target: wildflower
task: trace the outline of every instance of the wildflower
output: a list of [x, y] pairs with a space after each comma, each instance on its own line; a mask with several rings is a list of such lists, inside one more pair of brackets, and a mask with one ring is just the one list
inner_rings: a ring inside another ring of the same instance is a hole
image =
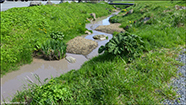
[[123, 9], [123, 11], [128, 11], [125, 9]]
[[165, 6], [165, 8], [168, 8], [168, 6]]
[[128, 22], [131, 23], [131, 21]]

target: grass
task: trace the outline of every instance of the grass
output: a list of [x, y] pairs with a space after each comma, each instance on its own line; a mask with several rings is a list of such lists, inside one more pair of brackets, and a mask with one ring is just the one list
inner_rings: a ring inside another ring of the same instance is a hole
[[[169, 81], [171, 77], [175, 77], [176, 75], [177, 67], [174, 65], [180, 65], [179, 61], [175, 61], [176, 55], [180, 50], [178, 49], [174, 50], [164, 49], [157, 49], [145, 54], [142, 57], [138, 58], [133, 62], [129, 64], [124, 60], [126, 59], [119, 56], [115, 56], [117, 57], [112, 56], [108, 58], [109, 55], [105, 54], [95, 57], [89, 61], [84, 64], [78, 71], [73, 70], [69, 72], [58, 77], [52, 79], [45, 84], [41, 86], [37, 85], [27, 90], [24, 90], [15, 97], [12, 101], [24, 102], [26, 101], [24, 97], [25, 95], [27, 98], [27, 100], [32, 99], [31, 105], [42, 103], [40, 104], [45, 104], [49, 102], [56, 104], [158, 104], [161, 100], [165, 98], [172, 99], [176, 99], [176, 93], [170, 88], [166, 85]], [[60, 91], [60, 90], [67, 90], [59, 94], [56, 90]], [[62, 99], [56, 94], [63, 95]]]
[[[125, 30], [131, 33], [140, 36], [145, 43], [145, 45], [148, 51], [143, 53], [140, 57], [135, 58], [134, 60], [129, 63], [126, 56], [115, 56], [105, 53], [94, 58], [84, 63], [80, 69], [76, 71], [72, 70], [69, 72], [58, 77], [51, 79], [41, 86], [36, 84], [30, 85], [30, 88], [23, 90], [16, 95], [12, 101], [13, 102], [27, 102], [32, 105], [39, 104], [159, 104], [165, 99], [177, 99], [178, 97], [176, 93], [172, 88], [172, 86], [169, 87], [170, 79], [176, 77], [177, 67], [183, 65], [179, 62], [175, 60], [181, 50], [180, 46], [184, 46], [185, 42], [185, 25], [181, 27], [176, 25], [182, 22], [185, 24], [185, 20], [181, 21], [182, 10], [173, 10], [170, 14], [174, 13], [179, 11], [178, 16], [179, 21], [170, 20], [172, 19], [168, 17], [174, 15], [168, 15], [161, 16], [161, 13], [167, 8], [164, 6], [170, 6], [170, 9], [174, 9], [174, 5], [182, 5], [177, 2], [172, 3], [168, 2], [161, 4], [143, 3], [137, 2], [137, 5], [127, 8], [127, 11], [134, 8], [134, 13], [123, 17], [122, 12], [118, 15], [110, 19], [117, 19], [116, 22], [122, 23], [122, 27], [129, 25], [129, 21], [139, 21], [138, 18], [134, 18], [134, 16], [138, 16], [140, 20], [140, 18], [144, 16], [148, 16], [150, 15], [136, 15], [141, 13], [140, 9], [149, 10], [149, 14], [154, 14], [153, 17], [162, 17], [157, 20], [151, 20], [152, 23], [148, 24], [131, 24], [130, 29]], [[156, 23], [156, 21], [160, 21], [163, 23]], [[169, 23], [171, 22], [175, 22], [177, 24]], [[171, 24], [171, 26], [167, 26], [167, 24]], [[155, 10], [151, 8], [156, 8]]]
[[[144, 40], [146, 44], [146, 48], [149, 50], [156, 48], [166, 47], [167, 48], [175, 47], [180, 44], [182, 45], [185, 44], [185, 36], [186, 34], [185, 29], [186, 29], [185, 25], [183, 26], [179, 26], [179, 24], [186, 24], [186, 20], [184, 19], [185, 15], [185, 10], [176, 10], [174, 6], [177, 5], [183, 5], [184, 7], [183, 3], [177, 2], [173, 2], [173, 3], [166, 1], [168, 2], [161, 2], [157, 4], [154, 4], [154, 2], [141, 2], [137, 1], [135, 5], [123, 10], [118, 15], [111, 18], [110, 21], [114, 23], [121, 23], [121, 27], [133, 34], [139, 35]], [[133, 13], [131, 14], [126, 14], [126, 13], [133, 8]], [[150, 18], [145, 24], [144, 22], [144, 18]]]
[[24, 64], [31, 63], [32, 61], [32, 56], [33, 52], [38, 50], [41, 46], [48, 39], [50, 39], [50, 34], [54, 32], [62, 32], [64, 35], [63, 42], [67, 43], [69, 40], [77, 36], [84, 34], [86, 29], [85, 24], [89, 22], [86, 18], [92, 18], [89, 13], [95, 13], [97, 18], [98, 17], [105, 16], [112, 13], [108, 11], [113, 9], [113, 7], [107, 4], [103, 4], [99, 3], [98, 4], [86, 3], [61, 3], [63, 4], [51, 5], [44, 5], [31, 7], [13, 8], [6, 11], [1, 12], [1, 48], [1, 75], [3, 75], [13, 70], [17, 70], [20, 66]]

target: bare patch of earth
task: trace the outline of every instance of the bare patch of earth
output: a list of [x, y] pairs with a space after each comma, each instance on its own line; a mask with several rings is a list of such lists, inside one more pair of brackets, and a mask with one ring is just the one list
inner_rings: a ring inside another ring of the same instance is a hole
[[76, 37], [68, 42], [67, 45], [66, 53], [67, 52], [68, 53], [79, 54], [86, 55], [90, 53], [91, 51], [92, 53], [92, 50], [96, 48], [97, 46], [98, 48], [98, 43], [92, 40], [83, 38], [84, 37], [79, 36], [77, 37]]
[[115, 24], [105, 25], [101, 25], [99, 26], [94, 30], [104, 32], [106, 33], [113, 34], [114, 31], [118, 32], [122, 32], [120, 31], [124, 32], [125, 30], [124, 29], [119, 27], [121, 24], [117, 23], [113, 23]]

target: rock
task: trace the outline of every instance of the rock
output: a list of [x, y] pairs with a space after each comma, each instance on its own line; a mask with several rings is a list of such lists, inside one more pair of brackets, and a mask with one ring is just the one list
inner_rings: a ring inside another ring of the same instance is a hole
[[88, 21], [93, 21], [91, 19], [87, 18]]
[[133, 9], [132, 9], [127, 12], [130, 14], [134, 13], [133, 12]]
[[145, 17], [143, 20], [144, 24], [145, 23], [151, 18], [149, 17]]
[[175, 9], [178, 10], [186, 9], [186, 7], [182, 7], [182, 6], [175, 5]]
[[41, 2], [33, 1], [31, 1], [30, 4], [30, 6], [40, 6], [41, 4]]
[[113, 12], [117, 12], [117, 10], [115, 9], [113, 9]]
[[120, 10], [120, 8], [115, 8], [118, 10]]
[[183, 7], [181, 8], [186, 10], [186, 7]]
[[98, 26], [95, 30], [107, 33], [113, 34], [114, 31], [118, 32], [122, 32], [121, 31], [123, 32], [126, 31], [122, 28], [120, 28], [118, 27], [122, 24], [116, 23], [108, 25], [102, 25]]
[[93, 38], [96, 39], [101, 40], [105, 40], [107, 36], [105, 35], [94, 35]]
[[94, 49], [98, 46], [98, 43], [92, 40], [83, 38], [84, 37], [77, 36], [79, 37], [76, 37], [68, 42], [67, 45], [66, 53], [67, 52], [68, 53], [79, 54], [86, 55], [90, 53]]
[[180, 9], [180, 6], [176, 5], [175, 4], [175, 9], [178, 10]]
[[89, 14], [92, 16], [94, 21], [96, 20], [96, 14], [94, 13]]
[[87, 30], [84, 32], [89, 35], [92, 34], [92, 33]]
[[48, 2], [44, 5], [52, 5], [54, 4], [50, 1], [46, 1]]
[[75, 63], [76, 61], [76, 59], [70, 56], [64, 58], [70, 63]]

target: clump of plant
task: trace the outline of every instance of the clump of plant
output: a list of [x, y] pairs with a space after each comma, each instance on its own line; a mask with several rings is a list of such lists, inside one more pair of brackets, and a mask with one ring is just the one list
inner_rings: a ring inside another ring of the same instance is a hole
[[57, 31], [58, 32], [52, 32], [50, 35], [51, 38], [57, 40], [57, 39], [62, 40], [63, 40], [64, 36], [65, 35], [61, 32]]
[[135, 35], [125, 32], [126, 33], [120, 33], [115, 36], [107, 43], [106, 44], [105, 46], [101, 46], [98, 51], [98, 53], [102, 53], [104, 50], [107, 54], [108, 53], [115, 55], [123, 55], [128, 56], [129, 59], [134, 58], [138, 56], [145, 50], [144, 45], [144, 43], [139, 36]]
[[63, 42], [59, 40], [50, 39], [46, 41], [41, 47], [41, 51], [43, 54], [45, 59], [50, 60], [58, 60], [64, 58], [66, 53], [66, 44]]
[[32, 103], [45, 104], [57, 104], [60, 100], [60, 102], [69, 101], [70, 98], [71, 100], [71, 96], [72, 94], [69, 89], [68, 86], [67, 86], [64, 84], [58, 84], [57, 81], [55, 81], [52, 77], [48, 83], [42, 86], [38, 86], [38, 88], [36, 88], [32, 93], [31, 91], [32, 97], [31, 105]]

